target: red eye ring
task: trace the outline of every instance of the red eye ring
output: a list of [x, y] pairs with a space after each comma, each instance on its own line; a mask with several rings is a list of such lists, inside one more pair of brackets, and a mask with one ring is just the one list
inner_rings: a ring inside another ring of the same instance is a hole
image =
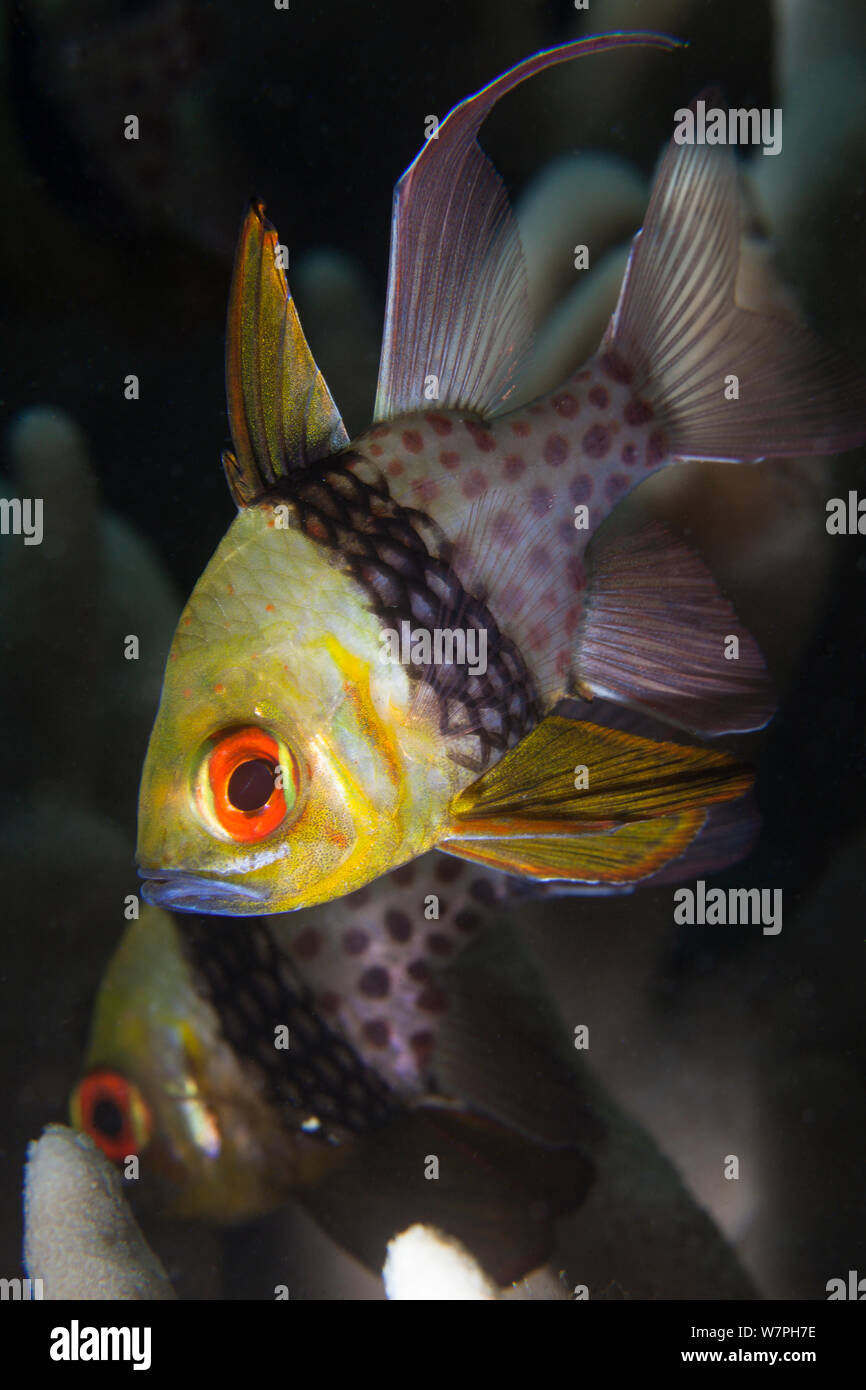
[[103, 1070], [92, 1072], [81, 1080], [73, 1093], [70, 1104], [72, 1122], [75, 1127], [89, 1135], [111, 1161], [119, 1163], [129, 1156], [141, 1154], [149, 1142], [152, 1130], [150, 1111], [137, 1087], [119, 1073]]
[[[261, 727], [248, 726], [219, 736], [208, 758], [207, 773], [214, 814], [219, 824], [237, 843], [252, 843], [264, 838], [280, 825], [295, 800], [299, 783], [296, 763], [288, 749]], [[244, 807], [243, 800], [250, 800], [252, 804]]]

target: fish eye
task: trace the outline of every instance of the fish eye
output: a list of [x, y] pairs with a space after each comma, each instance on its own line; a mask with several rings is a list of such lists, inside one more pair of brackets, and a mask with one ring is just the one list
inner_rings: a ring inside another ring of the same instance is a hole
[[82, 1079], [73, 1092], [70, 1104], [72, 1122], [75, 1127], [89, 1135], [111, 1161], [119, 1163], [129, 1156], [141, 1154], [151, 1138], [152, 1126], [150, 1111], [137, 1087], [120, 1074], [112, 1071], [95, 1071]]
[[280, 825], [296, 802], [300, 781], [297, 762], [285, 744], [267, 731], [257, 726], [221, 731], [213, 737], [199, 777], [197, 789], [200, 808], [236, 842], [246, 843], [258, 841], [268, 835]]

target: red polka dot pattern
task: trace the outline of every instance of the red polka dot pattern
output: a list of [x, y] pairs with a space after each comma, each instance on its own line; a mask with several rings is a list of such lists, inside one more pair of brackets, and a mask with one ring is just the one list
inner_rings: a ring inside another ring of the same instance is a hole
[[552, 397], [551, 404], [556, 412], [567, 419], [571, 419], [578, 414], [579, 407], [579, 403], [575, 396], [568, 392], [560, 392]]
[[604, 459], [610, 451], [611, 443], [611, 433], [608, 428], [599, 424], [590, 427], [583, 436], [582, 447], [587, 457], [591, 459]]
[[564, 463], [569, 451], [568, 440], [560, 433], [553, 433], [548, 436], [543, 445], [543, 456], [546, 462], [553, 467], [559, 467]]
[[390, 1029], [386, 1020], [374, 1019], [366, 1021], [362, 1027], [362, 1034], [367, 1043], [376, 1050], [386, 1048], [390, 1040]]
[[478, 423], [471, 421], [464, 421], [465, 427], [477, 448], [483, 452], [493, 452], [497, 446], [495, 437], [489, 429]]
[[482, 495], [488, 490], [488, 484], [486, 475], [479, 470], [475, 469], [468, 477], [464, 479], [462, 486], [463, 495], [470, 500]]
[[[383, 469], [395, 500], [425, 511], [451, 540], [459, 539], [457, 566], [466, 565], [465, 534], [482, 536], [490, 547], [486, 566], [482, 557], [476, 583], [483, 588], [496, 621], [519, 648], [547, 699], [562, 689], [561, 676], [571, 669], [579, 617], [575, 610], [587, 582], [583, 556], [590, 539], [609, 513], [647, 471], [658, 468], [667, 458], [665, 437], [631, 367], [614, 347], [606, 349], [547, 396], [485, 423], [439, 407], [377, 427], [355, 444], [365, 468]], [[479, 529], [459, 535], [464, 516]], [[485, 510], [484, 495], [496, 493], [496, 505]]]
[[321, 935], [315, 928], [306, 928], [297, 939], [296, 950], [300, 958], [308, 961], [314, 959], [320, 952], [322, 945]]
[[472, 934], [482, 926], [485, 913], [509, 895], [507, 878], [475, 868], [454, 857], [433, 853], [403, 865], [364, 889], [334, 903], [274, 921], [299, 973], [308, 983], [330, 1025], [342, 1032], [349, 1044], [401, 1094], [417, 1094], [429, 1084], [429, 1067], [434, 1063], [437, 1032], [450, 1007], [446, 971]]

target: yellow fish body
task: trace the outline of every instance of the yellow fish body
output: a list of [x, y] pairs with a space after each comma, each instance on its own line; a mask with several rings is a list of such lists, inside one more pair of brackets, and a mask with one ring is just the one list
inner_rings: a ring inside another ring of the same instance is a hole
[[[239, 513], [188, 601], [174, 640], [141, 784], [138, 857], [148, 901], [186, 910], [238, 916], [298, 909], [351, 892], [433, 847], [536, 879], [606, 885], [639, 882], [679, 857], [701, 832], [709, 806], [741, 796], [751, 780], [728, 756], [592, 727], [554, 713], [560, 700], [577, 694], [606, 696], [697, 734], [755, 729], [772, 716], [772, 695], [760, 654], [697, 557], [657, 527], [586, 553], [586, 544], [621, 496], [660, 466], [685, 458], [745, 459], [835, 450], [864, 438], [862, 396], [802, 331], [743, 311], [734, 302], [740, 234], [735, 162], [718, 148], [671, 145], [659, 174], [613, 320], [596, 357], [549, 396], [516, 411], [508, 406], [531, 341], [520, 242], [500, 180], [475, 141], [480, 124], [499, 97], [536, 71], [589, 52], [637, 43], [675, 47], [662, 36], [632, 34], [582, 41], [530, 57], [454, 109], [396, 186], [385, 331], [373, 427], [352, 444], [304, 339], [285, 280], [276, 232], [254, 204], [242, 229], [231, 294], [227, 338], [227, 387], [234, 448], [223, 460]], [[730, 372], [753, 385], [731, 408], [722, 389]], [[738, 637], [739, 660], [728, 660], [730, 635]]]

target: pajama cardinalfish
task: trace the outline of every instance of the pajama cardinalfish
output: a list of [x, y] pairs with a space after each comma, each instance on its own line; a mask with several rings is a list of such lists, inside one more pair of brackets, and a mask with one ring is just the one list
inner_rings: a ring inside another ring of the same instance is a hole
[[[84, 1074], [71, 1097], [72, 1119], [121, 1167], [131, 1154], [140, 1158], [135, 1196], [164, 1215], [227, 1224], [245, 1221], [296, 1200], [340, 1243], [378, 1272], [389, 1238], [415, 1221], [427, 1221], [465, 1241], [493, 1276], [504, 1283], [543, 1262], [550, 1250], [556, 1215], [580, 1206], [593, 1180], [595, 1155], [604, 1130], [576, 1070], [569, 1031], [548, 1016], [529, 986], [525, 962], [511, 968], [520, 990], [517, 1004], [489, 970], [454, 972], [455, 963], [514, 881], [502, 874], [434, 853], [391, 873], [361, 892], [297, 913], [238, 922], [165, 913], [150, 905], [128, 929], [105, 973], [95, 1009]], [[429, 1154], [439, 1157], [439, 1181], [423, 1180]], [[424, 911], [435, 895], [436, 918]]]
[[[635, 239], [615, 314], [596, 355], [553, 392], [524, 407], [512, 404], [531, 341], [522, 250], [502, 182], [475, 140], [482, 123], [501, 95], [552, 64], [621, 46], [677, 47], [664, 35], [604, 35], [533, 55], [454, 108], [395, 189], [385, 324], [373, 426], [352, 443], [306, 344], [281, 265], [276, 232], [256, 202], [243, 223], [230, 297], [227, 336], [227, 389], [233, 448], [222, 460], [239, 513], [194, 590], [175, 635], [141, 784], [138, 855], [146, 900], [167, 907], [237, 916], [292, 910], [347, 894], [433, 847], [529, 878], [606, 886], [640, 882], [677, 860], [701, 832], [710, 807], [742, 796], [750, 776], [726, 755], [588, 725], [555, 712], [568, 696], [605, 697], [700, 736], [760, 728], [772, 715], [773, 697], [761, 654], [697, 556], [659, 527], [585, 548], [617, 501], [652, 472], [685, 458], [736, 461], [838, 451], [866, 438], [862, 385], [795, 322], [745, 311], [734, 300], [741, 241], [736, 161], [723, 147], [670, 145], [658, 172], [642, 229]], [[741, 383], [738, 401], [724, 390], [732, 373]], [[728, 659], [729, 636], [738, 636], [739, 658]]]

